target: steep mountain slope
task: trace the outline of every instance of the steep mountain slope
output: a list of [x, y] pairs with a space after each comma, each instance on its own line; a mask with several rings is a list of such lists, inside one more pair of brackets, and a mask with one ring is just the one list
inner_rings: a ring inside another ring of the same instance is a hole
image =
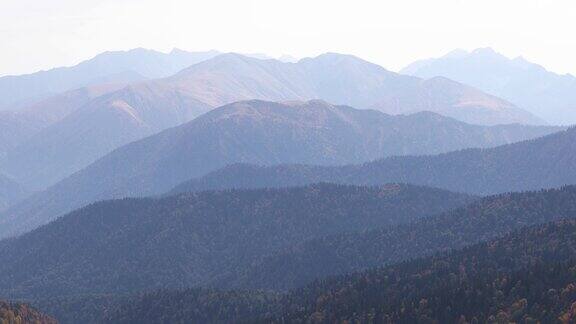
[[46, 315], [39, 312], [35, 309], [25, 304], [19, 303], [11, 303], [1, 300], [0, 301], [0, 322], [9, 324], [18, 323], [27, 324], [31, 323], [38, 324], [57, 324], [58, 322], [54, 319]]
[[124, 87], [120, 90], [97, 97], [61, 120], [44, 129], [29, 140], [11, 151], [0, 163], [1, 168], [27, 186], [42, 189], [79, 170], [118, 147], [171, 127], [182, 124], [207, 111], [209, 107], [188, 97], [182, 96], [176, 91], [169, 91], [151, 84], [141, 84]]
[[555, 74], [536, 64], [531, 63], [520, 57], [511, 60], [489, 48], [483, 48], [469, 53], [461, 51], [439, 58], [416, 62], [402, 70], [401, 73], [427, 78], [442, 76], [470, 85], [489, 93], [510, 101], [551, 123], [564, 125], [576, 123], [576, 77], [568, 74], [564, 75]]
[[217, 55], [215, 51], [193, 53], [174, 49], [171, 53], [167, 54], [139, 48], [128, 51], [106, 52], [72, 67], [63, 67], [26, 75], [0, 77], [0, 110], [13, 109], [23, 102], [36, 101], [58, 93], [95, 84], [106, 83], [111, 79], [118, 80], [123, 74], [123, 78], [128, 78], [131, 72], [151, 79], [165, 77], [173, 74], [184, 68]]
[[409, 183], [443, 188], [459, 192], [466, 192], [476, 194], [487, 194], [557, 187], [568, 184], [576, 184], [576, 127], [536, 139], [485, 149], [469, 149], [432, 156], [417, 156], [393, 157], [359, 165], [352, 165], [341, 167], [329, 167], [298, 165], [284, 165], [263, 167], [252, 165], [235, 165], [192, 180], [177, 187], [175, 192], [181, 192], [212, 189], [239, 188], [280, 187], [318, 182], [328, 182], [358, 184], [377, 184], [395, 182]]
[[[379, 112], [332, 105], [317, 100], [304, 103], [290, 103], [284, 104], [260, 101], [239, 102], [216, 109], [184, 125], [127, 145], [113, 152], [84, 169], [4, 213], [0, 219], [0, 236], [24, 231], [45, 223], [66, 212], [98, 200], [130, 196], [162, 194], [184, 180], [201, 175], [233, 163], [243, 162], [269, 165], [283, 163], [306, 163], [332, 165], [363, 162], [385, 156], [408, 154], [430, 154], [473, 146], [486, 147], [547, 134], [558, 129], [553, 127], [538, 127], [517, 125], [486, 127], [469, 125], [431, 113], [423, 113], [407, 116], [389, 116]], [[46, 170], [46, 177], [62, 171], [40, 167], [35, 174]], [[74, 147], [77, 151], [94, 150], [94, 145], [88, 148], [78, 147], [73, 142], [65, 147]], [[61, 151], [36, 148], [47, 155]], [[23, 175], [27, 172], [27, 168], [22, 168]]]
[[160, 199], [129, 199], [101, 202], [76, 211], [49, 224], [17, 238], [0, 241], [0, 253], [11, 262], [0, 263], [0, 295], [20, 298], [105, 293], [123, 293], [157, 288], [194, 286], [208, 282], [253, 263], [265, 255], [305, 240], [346, 231], [362, 230], [392, 224], [405, 223], [468, 203], [473, 197], [435, 189], [401, 185], [391, 185], [373, 188], [322, 184], [299, 188], [267, 190], [210, 192], [182, 195]]
[[461, 208], [409, 224], [353, 233], [346, 233], [314, 239], [294, 246], [267, 257], [245, 269], [234, 273], [230, 277], [221, 279], [215, 285], [222, 288], [240, 288], [285, 290], [299, 287], [318, 279], [384, 265], [396, 263], [448, 250], [462, 248], [468, 245], [496, 238], [506, 233], [526, 226], [540, 224], [560, 219], [576, 217], [576, 187], [570, 186], [563, 188], [544, 191], [507, 194], [488, 197]]
[[0, 174], [0, 211], [5, 209], [12, 204], [21, 200], [30, 194], [30, 192], [20, 185], [4, 175]]
[[453, 253], [418, 260], [316, 283], [286, 297], [281, 303], [285, 310], [275, 320], [267, 319], [262, 322], [277, 322], [281, 317], [284, 322], [311, 322], [324, 323], [347, 322], [367, 322], [372, 318], [382, 322], [405, 323], [462, 323], [467, 322], [490, 323], [534, 323], [572, 323], [576, 318], [576, 293], [574, 268], [576, 264], [575, 220], [548, 224], [514, 233], [498, 240], [481, 244]]
[[110, 82], [68, 91], [48, 98], [15, 111], [0, 111], [0, 159], [20, 145], [26, 142], [45, 128], [59, 121], [71, 113], [77, 110], [88, 103], [91, 99], [119, 89], [127, 85], [124, 81], [118, 79], [107, 81]]

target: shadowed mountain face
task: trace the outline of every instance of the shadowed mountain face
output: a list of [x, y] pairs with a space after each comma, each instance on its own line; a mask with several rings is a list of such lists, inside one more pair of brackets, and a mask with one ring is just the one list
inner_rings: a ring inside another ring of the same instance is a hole
[[[15, 234], [45, 223], [64, 213], [98, 200], [130, 196], [151, 195], [164, 193], [186, 179], [197, 177], [232, 163], [254, 163], [268, 165], [286, 163], [300, 163], [335, 165], [364, 162], [385, 156], [409, 154], [434, 154], [473, 146], [488, 147], [543, 135], [558, 130], [558, 128], [513, 125], [489, 127], [470, 125], [431, 113], [423, 113], [407, 116], [392, 116], [369, 110], [359, 110], [344, 106], [334, 106], [322, 101], [315, 100], [304, 103], [278, 103], [259, 101], [240, 102], [216, 109], [186, 124], [122, 147], [75, 174], [4, 213], [0, 219], [1, 235]], [[79, 150], [94, 149], [94, 145], [87, 148], [77, 148], [73, 137], [69, 146]], [[125, 109], [120, 109], [130, 121], [138, 121]], [[160, 118], [152, 117], [147, 119], [159, 122]]]
[[100, 293], [122, 293], [166, 287], [183, 287], [203, 284], [255, 262], [265, 255], [302, 241], [327, 235], [409, 222], [469, 203], [474, 197], [435, 189], [403, 185], [390, 185], [371, 188], [325, 184], [320, 184], [301, 188], [212, 192], [181, 195], [159, 199], [129, 199], [100, 202], [78, 210], [19, 238], [0, 241], [0, 253], [11, 262], [0, 262], [0, 291], [1, 295], [23, 298]]
[[559, 75], [548, 71], [541, 66], [529, 62], [521, 57], [510, 59], [488, 48], [483, 48], [469, 53], [462, 51], [452, 53], [440, 58], [418, 61], [403, 69], [401, 73], [427, 78], [442, 76], [467, 84], [514, 103], [552, 124], [567, 125], [576, 123], [576, 82], [576, 78], [571, 75]]
[[193, 53], [177, 50], [167, 54], [145, 49], [136, 49], [124, 52], [106, 52], [72, 67], [64, 67], [25, 75], [0, 77], [0, 110], [14, 109], [25, 103], [30, 103], [62, 92], [91, 85], [106, 83], [113, 81], [134, 81], [143, 77], [151, 79], [165, 77], [173, 74], [184, 68], [217, 55], [215, 51]]
[[568, 184], [576, 184], [576, 127], [537, 139], [486, 149], [469, 149], [432, 156], [419, 156], [393, 157], [359, 165], [353, 165], [341, 167], [331, 167], [296, 165], [265, 166], [245, 165], [234, 165], [180, 185], [174, 191], [181, 192], [210, 189], [239, 188], [279, 187], [320, 182], [329, 182], [371, 185], [394, 182], [408, 183], [438, 187], [460, 192], [466, 192], [476, 194], [487, 194], [557, 187]]

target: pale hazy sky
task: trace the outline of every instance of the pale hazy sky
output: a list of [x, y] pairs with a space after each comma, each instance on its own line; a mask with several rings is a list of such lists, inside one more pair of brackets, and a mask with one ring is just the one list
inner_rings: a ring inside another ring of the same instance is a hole
[[264, 53], [274, 56], [289, 54], [297, 57], [312, 56], [328, 51], [353, 54], [372, 61], [392, 70], [396, 70], [417, 59], [441, 55], [455, 48], [471, 49], [489, 46], [510, 57], [521, 55], [556, 72], [576, 74], [576, 0], [355, 0], [351, 1], [329, 0], [126, 0], [0, 0], [0, 75], [25, 73], [65, 65], [72, 65], [106, 50], [119, 50], [140, 47], [168, 51], [174, 47], [192, 51], [214, 49], [225, 51]]

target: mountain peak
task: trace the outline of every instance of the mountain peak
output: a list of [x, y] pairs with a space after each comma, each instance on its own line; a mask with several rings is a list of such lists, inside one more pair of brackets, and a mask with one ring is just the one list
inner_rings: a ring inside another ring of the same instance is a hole
[[453, 50], [444, 55], [443, 58], [461, 58], [466, 56], [470, 54], [468, 51], [461, 49], [456, 49], [454, 50]]
[[356, 56], [348, 54], [344, 54], [332, 52], [327, 52], [310, 59], [315, 60], [329, 61], [340, 62], [346, 62], [344, 61], [353, 62], [368, 62]]
[[490, 47], [484, 47], [482, 48], [478, 48], [472, 51], [471, 54], [475, 54], [492, 55], [500, 55], [500, 54]]
[[427, 79], [434, 76], [441, 75], [457, 81], [503, 99], [526, 111], [550, 124], [567, 125], [576, 123], [574, 112], [576, 105], [576, 83], [574, 78], [568, 75], [562, 76], [549, 71], [545, 67], [529, 61], [521, 56], [512, 59], [489, 47], [476, 49], [466, 55], [453, 57], [449, 55], [440, 58], [417, 61], [402, 69], [401, 73], [419, 77]]

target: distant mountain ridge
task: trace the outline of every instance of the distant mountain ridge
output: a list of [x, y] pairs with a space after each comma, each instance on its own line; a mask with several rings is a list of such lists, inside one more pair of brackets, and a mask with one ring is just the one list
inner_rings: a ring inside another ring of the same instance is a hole
[[269, 165], [291, 163], [334, 165], [364, 162], [386, 156], [410, 154], [432, 154], [470, 147], [488, 147], [544, 135], [558, 130], [558, 128], [514, 125], [489, 127], [470, 125], [432, 113], [425, 112], [407, 116], [392, 116], [370, 110], [359, 110], [344, 106], [335, 106], [322, 101], [278, 103], [254, 100], [227, 105], [211, 111], [186, 124], [130, 144], [120, 148], [75, 174], [3, 213], [0, 219], [0, 236], [19, 233], [50, 221], [56, 217], [94, 201], [121, 197], [163, 194], [184, 180], [200, 176], [229, 164], [243, 162]]
[[541, 66], [530, 62], [521, 57], [510, 59], [496, 52], [490, 48], [480, 48], [471, 52], [461, 51], [455, 51], [443, 57], [415, 62], [403, 69], [400, 73], [427, 78], [438, 76], [443, 76], [472, 86], [516, 104], [552, 124], [563, 125], [576, 124], [576, 77], [568, 74], [561, 75], [548, 71]]
[[[107, 93], [115, 91], [127, 85], [130, 81], [115, 79], [108, 83], [104, 83], [72, 90], [50, 97], [27, 106], [22, 107], [17, 110], [0, 111], [0, 160], [17, 148], [30, 140], [36, 135], [48, 127], [58, 122], [70, 114], [81, 108], [93, 99]], [[22, 159], [17, 162], [22, 164]], [[32, 171], [28, 168], [27, 172]]]
[[184, 68], [219, 54], [215, 51], [201, 52], [187, 52], [176, 49], [167, 54], [151, 50], [139, 48], [128, 51], [105, 52], [72, 67], [62, 67], [30, 74], [0, 77], [0, 110], [14, 109], [23, 102], [30, 103], [59, 93], [83, 87], [107, 82], [125, 77], [121, 74], [134, 73], [150, 79], [166, 77], [175, 73]]
[[[189, 121], [209, 110], [210, 107], [184, 96], [180, 96], [177, 91], [166, 93], [163, 89], [148, 85], [129, 85], [120, 89], [91, 99], [63, 118], [38, 132], [27, 141], [8, 152], [4, 158], [0, 160], [0, 168], [29, 187], [42, 189], [83, 168], [114, 149], [123, 145]], [[139, 90], [145, 87], [145, 91]]]
[[193, 89], [196, 98], [213, 106], [220, 106], [234, 101], [256, 99], [275, 101], [321, 99], [337, 104], [348, 105], [363, 109], [373, 109], [393, 114], [432, 111], [470, 123], [488, 125], [517, 123], [530, 124], [544, 124], [542, 121], [510, 103], [463, 84], [442, 78], [433, 78], [428, 80], [397, 74], [377, 65], [353, 56], [334, 53], [328, 53], [312, 58], [304, 58], [295, 63], [287, 63], [274, 60], [261, 60], [232, 53], [228, 53], [200, 63], [182, 71], [167, 81], [177, 87]]
[[437, 187], [453, 191], [484, 195], [504, 192], [534, 190], [557, 187], [576, 183], [576, 128], [573, 128], [539, 138], [493, 148], [479, 149], [468, 149], [431, 156], [417, 156], [393, 157], [362, 164], [337, 167], [301, 165], [288, 165], [264, 166], [241, 164], [233, 165], [180, 185], [174, 191], [181, 192], [211, 189], [275, 187], [281, 187], [319, 182], [343, 183], [361, 185], [371, 185], [394, 182], [409, 183]]

